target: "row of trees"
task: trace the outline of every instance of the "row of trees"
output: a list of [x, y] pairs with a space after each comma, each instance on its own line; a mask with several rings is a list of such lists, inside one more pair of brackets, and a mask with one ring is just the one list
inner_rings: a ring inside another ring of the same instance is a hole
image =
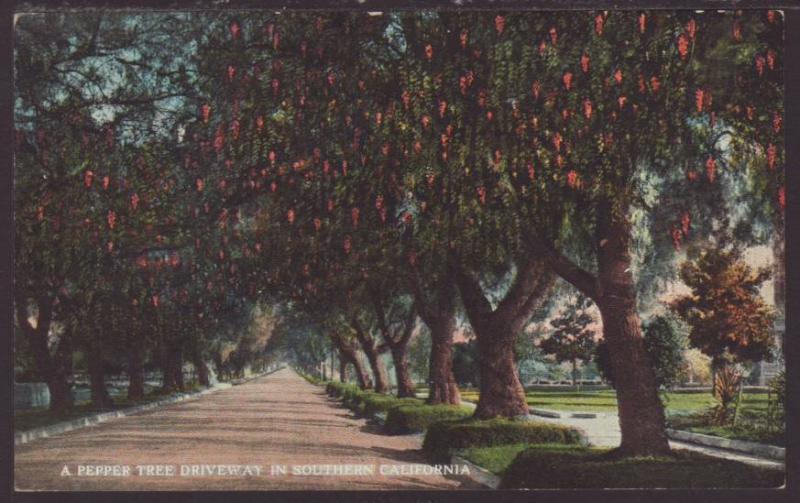
[[[75, 131], [49, 148], [36, 127], [23, 126], [22, 116], [38, 107], [50, 110], [67, 95], [81, 96], [85, 89], [59, 90], [38, 82], [71, 82], [63, 68], [33, 51], [18, 55], [17, 64], [32, 76], [18, 81], [21, 90], [44, 85], [47, 92], [17, 104], [20, 138], [20, 191], [18, 241], [18, 320], [24, 326], [34, 303], [39, 321], [23, 328], [30, 340], [46, 339], [49, 308], [62, 291], [85, 310], [89, 291], [117, 300], [121, 328], [147, 309], [167, 327], [159, 337], [176, 363], [182, 351], [207, 348], [225, 325], [246, 319], [251, 306], [280, 304], [289, 324], [303, 334], [322, 334], [355, 369], [359, 383], [385, 393], [389, 388], [379, 355], [390, 352], [401, 397], [415, 392], [408, 368], [408, 347], [419, 318], [430, 335], [430, 403], [459, 403], [452, 367], [453, 337], [459, 323], [467, 323], [477, 339], [481, 374], [477, 417], [515, 416], [528, 411], [513, 351], [527, 323], [549, 301], [556, 283], [564, 281], [598, 306], [619, 402], [623, 454], [656, 454], [668, 451], [657, 379], [643, 343], [638, 308], [661, 282], [672, 278], [675, 255], [699, 238], [720, 244], [720, 236], [733, 232], [738, 242], [758, 242], [783, 224], [782, 18], [774, 13], [608, 12], [495, 14], [445, 11], [384, 13], [308, 12], [252, 13], [240, 18], [191, 15], [159, 28], [171, 44], [150, 49], [125, 36], [130, 20], [108, 32], [127, 44], [115, 52], [99, 43], [101, 30], [67, 41], [45, 37], [67, 63], [89, 56], [75, 72], [83, 78], [107, 74], [92, 61], [104, 57], [154, 73], [151, 77], [126, 76], [125, 83], [150, 86], [167, 78], [162, 92], [121, 90], [110, 80], [92, 84], [108, 103], [147, 115], [153, 131], [137, 141], [110, 126], [81, 143], [81, 130], [32, 113], [34, 122], [53, 126], [44, 139]], [[44, 186], [63, 200], [74, 245], [66, 245], [46, 265], [28, 264], [53, 248]], [[62, 173], [55, 178], [39, 159], [47, 151]], [[75, 316], [75, 331], [90, 332], [88, 315]], [[141, 102], [164, 104], [174, 112], [137, 107]], [[372, 372], [362, 368], [355, 349], [363, 350]], [[113, 330], [97, 330], [97, 340], [112, 341]], [[38, 353], [46, 364], [53, 348]]]

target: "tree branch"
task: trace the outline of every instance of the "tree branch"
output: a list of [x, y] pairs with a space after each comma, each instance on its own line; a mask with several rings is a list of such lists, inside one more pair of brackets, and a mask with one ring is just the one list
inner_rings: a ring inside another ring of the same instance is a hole
[[602, 294], [597, 277], [593, 274], [582, 268], [555, 248], [551, 242], [536, 241], [528, 244], [533, 251], [543, 257], [548, 265], [563, 279], [571, 284], [585, 295], [597, 302]]

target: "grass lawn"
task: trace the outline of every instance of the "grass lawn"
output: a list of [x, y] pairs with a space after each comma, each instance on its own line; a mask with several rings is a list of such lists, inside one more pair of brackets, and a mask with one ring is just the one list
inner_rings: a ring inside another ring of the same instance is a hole
[[[528, 391], [526, 395], [528, 404], [532, 406], [547, 409], [570, 411], [601, 412], [617, 413], [616, 395], [614, 390], [583, 390], [581, 391]], [[714, 400], [710, 393], [684, 392], [668, 392], [663, 395], [667, 411], [682, 411], [686, 412], [704, 410], [714, 405]], [[767, 411], [767, 393], [763, 392], [750, 393], [744, 392], [742, 400], [742, 409], [760, 410]], [[463, 399], [477, 402], [479, 395], [477, 391], [465, 391], [461, 393]]]
[[733, 461], [710, 457], [689, 451], [676, 451], [672, 457], [658, 458], [649, 457], [645, 458], [608, 459], [609, 449], [543, 444], [534, 445], [515, 444], [493, 447], [467, 449], [461, 455], [502, 477], [501, 488], [715, 488], [780, 487], [784, 482], [785, 477], [782, 471], [754, 467]]
[[460, 452], [460, 456], [480, 466], [497, 475], [501, 475], [504, 472], [519, 453], [527, 449], [531, 445], [523, 443], [504, 445], [489, 447], [477, 447], [465, 449]]
[[[154, 390], [140, 400], [130, 400], [124, 395], [111, 395], [115, 405], [109, 409], [99, 410], [92, 406], [91, 402], [77, 402], [69, 412], [55, 413], [45, 408], [38, 408], [27, 410], [14, 411], [14, 430], [18, 432], [51, 425], [66, 421], [77, 419], [100, 412], [108, 412], [148, 403], [168, 397], [170, 395], [162, 393], [158, 390]], [[196, 391], [201, 387], [189, 385], [184, 393]]]

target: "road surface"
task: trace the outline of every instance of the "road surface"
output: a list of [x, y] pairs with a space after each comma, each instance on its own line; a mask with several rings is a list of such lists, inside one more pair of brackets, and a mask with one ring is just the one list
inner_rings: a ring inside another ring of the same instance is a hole
[[321, 388], [311, 385], [291, 370], [283, 369], [273, 374], [187, 402], [177, 404], [20, 445], [15, 448], [15, 485], [18, 490], [354, 490], [412, 489], [417, 490], [476, 488], [466, 477], [433, 472], [420, 455], [420, 438], [411, 436], [386, 436], [327, 396]]

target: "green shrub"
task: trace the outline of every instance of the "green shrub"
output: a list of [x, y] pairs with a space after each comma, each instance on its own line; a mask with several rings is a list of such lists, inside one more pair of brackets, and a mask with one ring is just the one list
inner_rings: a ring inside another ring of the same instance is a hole
[[431, 424], [441, 421], [447, 421], [463, 419], [472, 415], [473, 410], [465, 406], [441, 405], [401, 405], [388, 410], [385, 429], [388, 434], [403, 434], [424, 432]]
[[500, 489], [528, 488], [532, 489], [573, 488], [719, 488], [779, 487], [784, 484], [785, 476], [781, 470], [761, 468], [730, 460], [711, 457], [689, 451], [676, 451], [670, 457], [608, 458], [608, 449], [593, 449], [562, 446], [532, 446], [517, 456], [502, 477]]
[[330, 381], [326, 386], [326, 391], [330, 396], [335, 397], [342, 397], [347, 390], [358, 390], [358, 387], [354, 384], [345, 383], [333, 381]]
[[361, 408], [358, 412], [371, 416], [377, 413], [386, 413], [392, 408], [404, 405], [423, 405], [425, 401], [415, 398], [398, 398], [392, 395], [388, 395], [375, 393], [367, 393], [362, 397], [361, 404]]
[[423, 445], [423, 451], [435, 461], [448, 461], [451, 450], [523, 443], [534, 444], [550, 443], [554, 444], [585, 445], [585, 439], [581, 432], [576, 429], [561, 425], [520, 419], [498, 419], [482, 420], [470, 419], [452, 422], [442, 422], [431, 425], [426, 434]]
[[298, 372], [305, 380], [312, 384], [317, 385], [323, 385], [323, 384], [327, 385], [328, 381], [308, 374]]

